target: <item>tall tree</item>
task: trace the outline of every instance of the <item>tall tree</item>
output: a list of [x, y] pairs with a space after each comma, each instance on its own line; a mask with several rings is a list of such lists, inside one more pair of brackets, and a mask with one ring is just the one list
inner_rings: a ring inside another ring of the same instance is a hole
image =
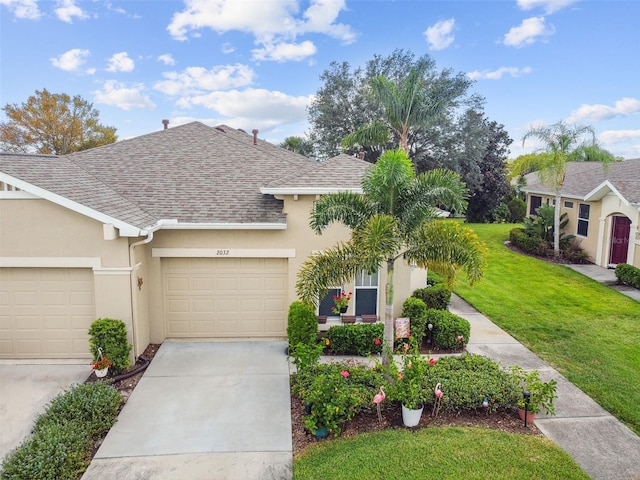
[[426, 56], [419, 60], [414, 67], [410, 68], [406, 77], [398, 81], [394, 81], [382, 75], [374, 76], [370, 82], [371, 94], [382, 110], [382, 116], [360, 126], [342, 140], [342, 145], [349, 147], [357, 144], [365, 146], [385, 145], [394, 138], [400, 149], [410, 155], [409, 136], [412, 131], [421, 130], [438, 123], [448, 110], [458, 105], [458, 100], [465, 92], [470, 84], [469, 80], [460, 75], [452, 79], [447, 76], [436, 78], [431, 74], [435, 67], [433, 60]]
[[511, 175], [514, 176], [533, 171], [537, 172], [541, 182], [553, 189], [555, 198], [554, 229], [554, 254], [559, 256], [560, 250], [559, 244], [560, 234], [560, 209], [561, 191], [564, 184], [565, 176], [568, 163], [574, 161], [601, 161], [605, 165], [616, 160], [612, 154], [598, 146], [593, 128], [585, 125], [570, 125], [561, 121], [550, 126], [531, 127], [522, 139], [523, 147], [528, 139], [538, 139], [543, 145], [536, 150], [537, 155], [524, 155], [510, 165]]
[[3, 150], [14, 152], [49, 154], [61, 155], [115, 142], [117, 139], [116, 128], [105, 126], [99, 123], [99, 111], [93, 108], [92, 104], [78, 96], [71, 97], [66, 94], [53, 94], [43, 88], [21, 104], [8, 104], [2, 107], [9, 121], [0, 124], [0, 144]]
[[313, 144], [307, 139], [303, 137], [297, 136], [290, 136], [285, 138], [283, 142], [279, 146], [292, 152], [308, 157], [313, 157]]
[[[449, 285], [453, 286], [457, 274], [463, 269], [471, 285], [481, 279], [484, 270], [486, 254], [484, 246], [472, 230], [453, 222], [435, 221], [434, 206], [445, 206], [460, 211], [464, 211], [466, 190], [458, 175], [450, 171], [437, 169], [416, 176], [412, 162], [404, 151], [398, 149], [385, 152], [374, 165], [369, 168], [362, 181], [363, 194], [344, 192], [323, 196], [316, 202], [311, 215], [310, 226], [320, 235], [331, 223], [340, 222], [351, 229], [350, 240], [311, 256], [300, 269], [296, 286], [298, 296], [317, 305], [321, 295], [331, 286], [349, 281], [361, 270], [373, 272], [386, 265], [387, 281], [385, 292], [384, 344], [391, 350], [393, 346], [394, 273], [396, 261], [402, 258], [408, 263], [431, 269], [444, 275]], [[390, 360], [385, 356], [382, 361], [387, 364]]]

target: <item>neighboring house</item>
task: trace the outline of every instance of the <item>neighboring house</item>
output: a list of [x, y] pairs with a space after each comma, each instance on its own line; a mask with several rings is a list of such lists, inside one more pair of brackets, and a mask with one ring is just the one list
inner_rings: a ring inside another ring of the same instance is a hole
[[[569, 222], [563, 232], [575, 235], [580, 247], [588, 254], [592, 262], [603, 267], [610, 267], [622, 263], [628, 263], [640, 268], [640, 158], [613, 163], [605, 167], [599, 162], [572, 162], [568, 164], [564, 183], [562, 189], [561, 213], [567, 213]], [[542, 203], [554, 204], [553, 188], [543, 184], [536, 173], [527, 174], [527, 186], [522, 190], [527, 193], [527, 215], [533, 214]]]
[[[242, 131], [223, 126], [213, 128], [196, 122], [64, 156], [0, 154], [0, 358], [89, 358], [87, 329], [95, 318], [109, 317], [124, 320], [137, 357], [149, 343], [158, 343], [168, 338], [285, 338], [288, 305], [296, 299], [295, 285], [299, 268], [310, 254], [350, 238], [347, 227], [335, 224], [318, 236], [308, 227], [313, 202], [321, 195], [339, 191], [361, 192], [361, 177], [370, 164], [342, 154], [321, 164], [268, 143]], [[350, 285], [336, 286], [355, 293], [348, 314], [379, 314], [384, 311], [385, 272], [372, 275], [360, 274]], [[397, 270], [395, 312], [414, 289], [426, 286], [424, 270], [402, 265]], [[327, 314], [328, 300], [324, 299], [318, 312]]]

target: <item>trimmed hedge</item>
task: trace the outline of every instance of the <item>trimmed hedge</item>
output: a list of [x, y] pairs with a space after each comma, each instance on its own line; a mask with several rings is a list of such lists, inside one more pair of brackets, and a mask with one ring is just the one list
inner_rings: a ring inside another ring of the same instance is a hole
[[619, 281], [627, 285], [640, 289], [640, 269], [629, 264], [623, 263], [617, 265], [615, 269], [615, 274]]
[[546, 241], [527, 235], [524, 228], [513, 228], [509, 234], [509, 241], [523, 251], [534, 255], [545, 256], [547, 248], [547, 244]]
[[112, 373], [118, 374], [129, 368], [131, 364], [130, 357], [131, 346], [127, 340], [127, 332], [126, 325], [121, 320], [108, 318], [102, 318], [96, 320], [92, 323], [88, 332], [90, 337], [89, 341], [90, 349], [94, 359], [98, 360], [100, 355], [99, 350], [112, 361], [111, 369]]
[[312, 304], [299, 301], [294, 301], [289, 308], [288, 315], [287, 334], [289, 342], [289, 348], [293, 349], [298, 343], [302, 343], [306, 345], [314, 345], [317, 340], [318, 326], [317, 317], [315, 313], [315, 309]]
[[[326, 338], [329, 342], [328, 348], [335, 354], [344, 355], [354, 355], [367, 356], [373, 354], [377, 354], [382, 352], [384, 329], [384, 323], [376, 323], [374, 324], [363, 324], [341, 325], [330, 327], [326, 334]], [[379, 340], [378, 345], [375, 340]]]
[[412, 297], [418, 298], [423, 301], [428, 309], [433, 309], [446, 310], [451, 297], [451, 291], [442, 284], [436, 284], [436, 285], [416, 290], [413, 292]]
[[[427, 323], [433, 324], [433, 344], [435, 348], [444, 349], [459, 349], [469, 341], [470, 331], [470, 323], [465, 319], [447, 311], [433, 309], [427, 310]], [[460, 336], [464, 337], [462, 341], [455, 340]]]
[[403, 304], [402, 317], [406, 317], [410, 318], [410, 333], [412, 337], [414, 337], [418, 345], [421, 345], [425, 336], [427, 312], [427, 308], [425, 304], [421, 299], [413, 297], [408, 297]]
[[107, 432], [117, 419], [118, 412], [123, 401], [121, 394], [114, 388], [102, 382], [97, 382], [75, 386], [54, 398], [46, 412], [38, 417], [34, 426], [33, 434], [3, 460], [0, 478], [6, 480], [43, 479], [75, 480], [85, 471], [89, 463], [90, 453], [95, 441]]

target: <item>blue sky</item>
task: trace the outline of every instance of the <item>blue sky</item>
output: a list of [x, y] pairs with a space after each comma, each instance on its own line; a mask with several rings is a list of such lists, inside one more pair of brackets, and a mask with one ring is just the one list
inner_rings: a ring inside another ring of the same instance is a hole
[[319, 77], [333, 60], [361, 67], [376, 54], [387, 55], [397, 48], [432, 56], [439, 68], [465, 73], [475, 80], [472, 91], [486, 97], [485, 112], [489, 118], [503, 124], [513, 139], [510, 157], [532, 151], [537, 145], [528, 141], [523, 148], [521, 138], [531, 125], [551, 124], [560, 120], [594, 126], [601, 145], [623, 158], [640, 158], [640, 69], [639, 38], [640, 1], [545, 0], [449, 1], [411, 0], [174, 0], [162, 1], [46, 0], [0, 0], [1, 29], [0, 104], [22, 103], [37, 90], [80, 95], [100, 111], [101, 123], [115, 127], [121, 140], [161, 129], [161, 119], [168, 118], [172, 127], [197, 119], [213, 126], [222, 123], [249, 131], [257, 127], [260, 137], [277, 144], [289, 135], [302, 135], [308, 129], [306, 108], [321, 84]]

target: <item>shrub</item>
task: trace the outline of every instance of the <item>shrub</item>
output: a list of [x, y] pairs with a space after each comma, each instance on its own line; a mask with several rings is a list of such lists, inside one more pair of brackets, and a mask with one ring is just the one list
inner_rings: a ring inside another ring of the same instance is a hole
[[483, 356], [468, 354], [464, 354], [458, 357], [445, 357], [441, 358], [428, 368], [425, 375], [425, 388], [430, 394], [431, 402], [435, 400], [433, 393], [436, 383], [440, 383], [443, 394], [440, 407], [442, 411], [456, 412], [481, 408], [485, 397], [488, 401], [488, 409], [493, 413], [499, 408], [508, 408], [515, 407], [521, 394], [517, 384], [508, 372], [500, 368], [499, 364]]
[[415, 290], [412, 295], [413, 297], [421, 299], [425, 304], [428, 309], [433, 309], [446, 310], [447, 306], [450, 301], [451, 295], [451, 291], [441, 284], [438, 284], [433, 286]]
[[498, 206], [494, 208], [492, 212], [490, 212], [493, 223], [506, 223], [510, 221], [511, 213], [508, 205], [503, 202], [501, 202]]
[[125, 324], [121, 320], [108, 318], [94, 320], [89, 330], [89, 338], [90, 350], [95, 360], [98, 360], [100, 356], [100, 351], [109, 358], [113, 362], [111, 368], [113, 373], [117, 374], [127, 369], [131, 365], [130, 358], [131, 345], [127, 342], [127, 332]]
[[299, 343], [307, 345], [314, 345], [317, 341], [318, 323], [313, 305], [307, 302], [295, 301], [290, 305], [288, 315], [287, 334], [289, 341], [289, 348], [292, 349]]
[[[465, 319], [447, 311], [431, 309], [427, 311], [427, 323], [433, 324], [433, 344], [435, 348], [444, 349], [456, 349], [461, 347], [468, 342], [470, 334], [470, 323]], [[456, 339], [463, 337], [462, 341]]]
[[427, 399], [427, 392], [424, 381], [425, 374], [430, 365], [429, 360], [419, 354], [416, 342], [410, 342], [411, 345], [406, 344], [401, 347], [402, 355], [402, 367], [401, 371], [393, 360], [387, 368], [387, 376], [393, 380], [389, 387], [389, 398], [398, 401], [408, 409], [415, 409], [420, 407]]
[[408, 297], [403, 304], [402, 317], [406, 317], [410, 318], [410, 333], [418, 345], [422, 344], [425, 335], [426, 323], [426, 316], [427, 308], [425, 304], [421, 299], [413, 297]]
[[621, 263], [616, 266], [615, 270], [615, 274], [619, 281], [627, 285], [640, 289], [640, 269], [629, 264], [625, 263]]
[[374, 324], [363, 324], [341, 325], [330, 327], [326, 334], [326, 338], [329, 342], [329, 348], [334, 354], [367, 356], [373, 354], [381, 353], [382, 349], [382, 342], [384, 331], [384, 323], [376, 323]]
[[116, 420], [120, 408], [123, 402], [122, 395], [114, 388], [102, 382], [77, 385], [53, 399], [45, 413], [39, 416], [36, 420], [34, 430], [40, 430], [52, 424], [64, 424], [75, 422], [85, 430], [92, 438], [96, 439], [107, 433]]
[[381, 373], [367, 367], [341, 364], [332, 364], [330, 365], [318, 365], [316, 373], [302, 400], [311, 405], [311, 414], [304, 417], [305, 428], [314, 434], [320, 428], [325, 427], [337, 437], [341, 432], [341, 424], [350, 419], [365, 408], [371, 408], [373, 396], [378, 392], [380, 385], [386, 385]]
[[525, 217], [526, 213], [526, 202], [519, 198], [514, 198], [508, 203], [508, 207], [510, 212], [510, 223], [521, 223]]
[[1, 478], [7, 480], [44, 479], [69, 480], [76, 480], [86, 469], [89, 463], [88, 451], [92, 443], [88, 438], [86, 432], [81, 428], [74, 428], [67, 423], [51, 423], [42, 427], [3, 460]]
[[547, 242], [537, 237], [533, 237], [528, 235], [523, 228], [513, 228], [509, 234], [509, 241], [523, 251], [530, 254], [544, 256], [547, 248]]

